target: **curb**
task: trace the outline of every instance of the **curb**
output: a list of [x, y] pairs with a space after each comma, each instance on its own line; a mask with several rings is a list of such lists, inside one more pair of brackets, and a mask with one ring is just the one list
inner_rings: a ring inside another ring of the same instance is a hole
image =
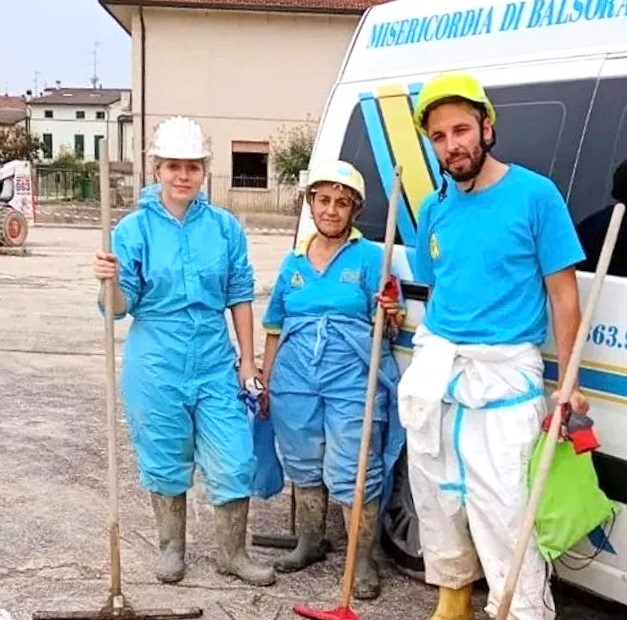
[[[100, 225], [97, 223], [73, 223], [51, 222], [38, 222], [32, 226], [32, 229], [41, 228], [81, 229], [100, 230]], [[295, 231], [291, 229], [279, 228], [265, 228], [247, 227], [246, 225], [245, 230], [247, 233], [261, 235], [294, 235]], [[116, 222], [112, 220], [112, 225], [115, 225]]]

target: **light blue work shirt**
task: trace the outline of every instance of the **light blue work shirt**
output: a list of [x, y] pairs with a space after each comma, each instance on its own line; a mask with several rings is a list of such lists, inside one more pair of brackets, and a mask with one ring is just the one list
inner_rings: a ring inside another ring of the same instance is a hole
[[280, 333], [285, 317], [322, 316], [329, 313], [340, 314], [365, 321], [370, 323], [376, 310], [376, 295], [379, 289], [383, 253], [381, 247], [363, 237], [360, 231], [353, 227], [348, 241], [338, 251], [323, 271], [317, 271], [307, 257], [307, 252], [313, 236], [302, 241], [294, 251], [289, 254], [283, 262], [263, 320], [264, 327], [268, 333]]
[[439, 201], [437, 193], [426, 198], [420, 209], [416, 245], [416, 274], [419, 282], [432, 288], [424, 323], [430, 331], [457, 344], [516, 344], [526, 342], [541, 345], [545, 340], [547, 332], [547, 294], [544, 278], [575, 265], [585, 257], [565, 202], [555, 184], [549, 179], [518, 165], [510, 165], [508, 170], [499, 181], [487, 188], [467, 194], [450, 182], [446, 199]]

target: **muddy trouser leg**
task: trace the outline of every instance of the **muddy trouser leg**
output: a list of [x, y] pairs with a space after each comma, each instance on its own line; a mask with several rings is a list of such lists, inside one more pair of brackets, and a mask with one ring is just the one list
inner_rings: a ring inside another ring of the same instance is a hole
[[[355, 380], [356, 389], [344, 389], [335, 396], [325, 393], [325, 426], [327, 442], [324, 471], [325, 482], [332, 497], [343, 505], [344, 519], [348, 530], [354, 495], [362, 432], [365, 391], [365, 379], [361, 376], [361, 385]], [[379, 537], [379, 498], [382, 492], [384, 471], [382, 454], [387, 402], [387, 394], [381, 389], [376, 402], [366, 477], [364, 503], [362, 509], [357, 560], [353, 595], [358, 599], [373, 599], [379, 596], [381, 587], [377, 565], [374, 555]]]
[[298, 545], [295, 549], [278, 560], [274, 567], [281, 572], [294, 572], [325, 558], [324, 541], [328, 502], [328, 494], [323, 482], [323, 461], [325, 450], [325, 438], [323, 422], [323, 401], [317, 393], [306, 393], [307, 381], [301, 378], [300, 391], [288, 391], [294, 388], [285, 381], [272, 381], [271, 386], [271, 414], [279, 449], [282, 455], [285, 472], [288, 478], [294, 482], [296, 495]]
[[218, 545], [218, 572], [234, 575], [253, 585], [266, 586], [275, 582], [275, 573], [271, 567], [253, 561], [246, 552], [246, 540], [249, 505], [256, 462], [254, 455], [251, 428], [243, 403], [237, 398], [238, 389], [237, 378], [234, 372], [222, 376], [219, 382], [220, 390], [213, 389], [207, 397], [201, 396], [195, 409], [196, 435], [196, 461], [202, 469], [214, 508], [216, 537]]
[[[464, 410], [461, 423], [466, 428], [459, 446], [468, 465], [468, 477], [471, 482], [467, 500], [467, 510], [471, 532], [489, 587], [489, 594], [486, 612], [490, 617], [495, 617], [520, 531], [528, 498], [527, 473], [530, 459], [540, 431], [540, 423], [546, 411], [545, 400], [541, 397], [512, 407], [478, 410]], [[509, 617], [512, 620], [554, 620], [556, 613], [550, 587], [550, 570], [532, 538], [525, 557]], [[475, 437], [483, 437], [483, 447], [475, 441]]]
[[[439, 586], [445, 595], [449, 590], [466, 592], [466, 588], [485, 573], [491, 591], [486, 612], [494, 617], [519, 530], [526, 499], [526, 466], [538, 432], [538, 400], [505, 409], [468, 410], [455, 403], [443, 409], [441, 453], [436, 457], [413, 450], [412, 431], [408, 431], [408, 459], [411, 488], [420, 524], [420, 538], [424, 556], [427, 582]], [[532, 547], [526, 559], [521, 582], [512, 606], [510, 620], [551, 620], [555, 617], [546, 579], [545, 565], [536, 549]], [[460, 619], [473, 618], [469, 606], [467, 612], [461, 611]], [[438, 613], [434, 618], [447, 618]]]
[[157, 579], [165, 583], [173, 583], [183, 579], [186, 529], [186, 492], [192, 485], [194, 462], [194, 450], [193, 427], [191, 412], [184, 404], [186, 396], [177, 386], [165, 384], [155, 386], [151, 376], [142, 365], [130, 366], [126, 365], [122, 375], [122, 389], [124, 408], [137, 458], [141, 484], [150, 491], [152, 505], [157, 525], [160, 553], [156, 571]]

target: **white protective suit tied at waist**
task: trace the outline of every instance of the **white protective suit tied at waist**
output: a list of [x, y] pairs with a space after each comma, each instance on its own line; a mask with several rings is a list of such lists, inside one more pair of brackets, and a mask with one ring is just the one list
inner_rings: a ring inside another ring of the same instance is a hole
[[[520, 529], [528, 496], [527, 466], [540, 431], [540, 423], [546, 411], [543, 384], [543, 362], [538, 348], [531, 344], [505, 345], [456, 345], [431, 333], [421, 325], [414, 336], [415, 350], [411, 364], [403, 374], [398, 389], [400, 422], [407, 429], [407, 450], [410, 485], [420, 524], [420, 536], [428, 583], [454, 589], [463, 587], [485, 576], [490, 590], [486, 611], [491, 618], [495, 615]], [[547, 568], [535, 545], [530, 544], [508, 620], [551, 620], [556, 616], [547, 580]]]
[[403, 375], [398, 388], [400, 421], [413, 440], [413, 449], [435, 457], [439, 454], [441, 443], [441, 421], [443, 406], [454, 401], [469, 409], [495, 408], [529, 400], [542, 394], [542, 381], [543, 363], [538, 348], [531, 344], [507, 345], [456, 345], [445, 339], [430, 333], [425, 327], [419, 327], [413, 339], [415, 348], [412, 362]]

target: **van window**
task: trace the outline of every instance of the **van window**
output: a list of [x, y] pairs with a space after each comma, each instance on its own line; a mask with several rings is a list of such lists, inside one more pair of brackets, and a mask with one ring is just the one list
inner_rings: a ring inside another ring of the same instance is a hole
[[[574, 167], [577, 159], [581, 138], [589, 113], [596, 86], [595, 79], [576, 80], [492, 87], [487, 89], [487, 93], [497, 109], [497, 142], [494, 152], [496, 157], [506, 162], [515, 162], [548, 176], [555, 182], [564, 197], [568, 197]], [[573, 203], [569, 201], [572, 213]]]
[[[581, 151], [581, 157], [574, 176], [570, 204], [577, 226], [578, 233], [587, 259], [577, 266], [579, 270], [591, 272], [595, 270], [610, 219], [613, 205], [618, 199], [627, 200], [627, 182], [627, 78], [606, 78], [600, 83]], [[609, 269], [611, 275], [627, 277], [627, 223], [624, 219]], [[616, 179], [617, 197], [611, 196]]]
[[[587, 257], [577, 268], [582, 271], [593, 272], [596, 268], [612, 213], [614, 204], [619, 201], [627, 204], [627, 107], [624, 107], [616, 140], [616, 151], [614, 155], [611, 168], [607, 175], [605, 198], [602, 209], [585, 218], [578, 226], [578, 234]], [[627, 220], [623, 219], [608, 272], [608, 274], [627, 278]]]
[[565, 123], [566, 108], [564, 103], [557, 101], [541, 102], [508, 104], [497, 106], [498, 118], [496, 128], [497, 141], [494, 151], [495, 156], [503, 161], [523, 164], [546, 176], [552, 176]]

